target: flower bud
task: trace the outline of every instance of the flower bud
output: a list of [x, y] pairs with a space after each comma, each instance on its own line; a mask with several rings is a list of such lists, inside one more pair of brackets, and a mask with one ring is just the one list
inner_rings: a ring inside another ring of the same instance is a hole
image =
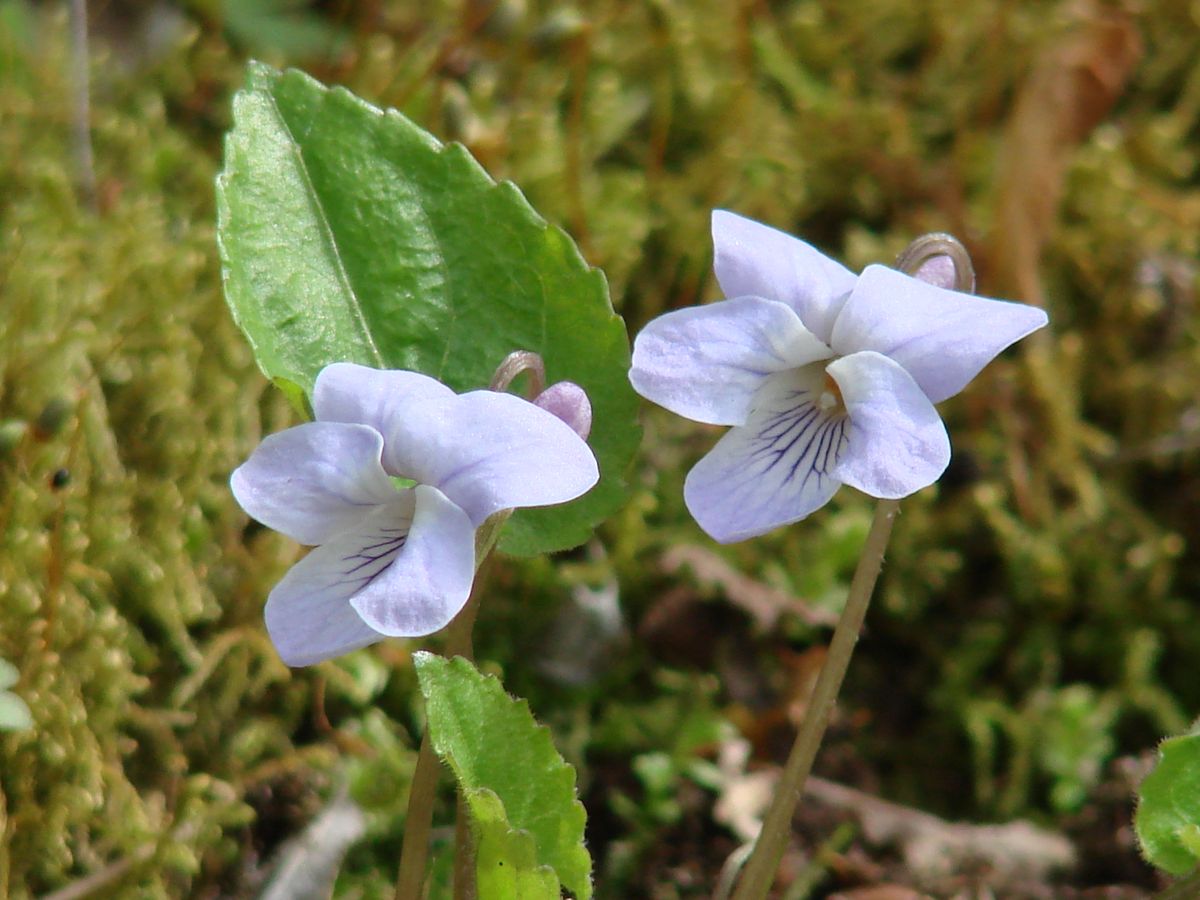
[[976, 286], [975, 272], [969, 253], [963, 244], [952, 235], [938, 232], [925, 234], [915, 239], [897, 258], [896, 269], [918, 280], [939, 288], [973, 294]]
[[582, 439], [586, 440], [590, 432], [592, 417], [591, 405], [587, 395], [583, 388], [573, 382], [561, 381], [551, 385], [532, 401], [535, 405], [551, 413], [569, 425]]
[[912, 275], [916, 279], [943, 289], [952, 290], [956, 289], [957, 274], [953, 259], [947, 255], [936, 255], [925, 260]]

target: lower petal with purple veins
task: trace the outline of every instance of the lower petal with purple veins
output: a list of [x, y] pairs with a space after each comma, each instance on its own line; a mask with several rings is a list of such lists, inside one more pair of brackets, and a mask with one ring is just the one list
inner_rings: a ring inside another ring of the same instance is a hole
[[802, 519], [828, 502], [842, 482], [833, 474], [847, 445], [849, 422], [839, 402], [830, 402], [823, 365], [818, 363], [770, 377], [756, 395], [753, 407], [745, 425], [731, 429], [690, 472], [685, 483], [685, 502], [698, 523], [712, 537], [724, 544], [745, 539]]
[[[347, 556], [343, 562], [347, 578], [369, 573], [370, 577], [350, 598], [351, 605], [369, 626], [384, 635], [398, 637], [415, 637], [433, 633], [446, 626], [467, 602], [475, 572], [475, 529], [467, 513], [436, 488], [419, 484], [409, 494], [413, 499], [410, 522], [402, 542], [394, 548], [363, 546], [359, 556]], [[373, 556], [378, 559], [364, 568], [356, 568]]]
[[351, 603], [351, 599], [386, 574], [407, 545], [416, 505], [415, 490], [398, 493], [390, 504], [379, 506], [353, 529], [347, 530], [318, 547], [293, 566], [268, 597], [265, 614], [268, 631], [282, 658], [291, 666], [304, 666], [328, 659], [381, 640], [385, 634], [367, 624]]

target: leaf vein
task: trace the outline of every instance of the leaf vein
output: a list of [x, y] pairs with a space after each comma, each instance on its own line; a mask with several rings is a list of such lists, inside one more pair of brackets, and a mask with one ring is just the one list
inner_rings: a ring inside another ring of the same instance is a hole
[[307, 189], [327, 247], [331, 255], [338, 278], [344, 288], [348, 298], [348, 305], [359, 328], [360, 334], [379, 368], [385, 368], [384, 359], [371, 333], [363, 308], [345, 265], [324, 206], [313, 182], [299, 142], [279, 107], [274, 94], [268, 91], [266, 95], [281, 127], [285, 132], [295, 155], [300, 175]]

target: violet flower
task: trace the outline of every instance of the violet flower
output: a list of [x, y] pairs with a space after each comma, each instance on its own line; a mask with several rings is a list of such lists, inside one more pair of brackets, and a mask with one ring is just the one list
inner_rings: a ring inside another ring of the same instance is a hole
[[876, 498], [902, 498], [938, 480], [950, 460], [949, 438], [934, 405], [956, 394], [1003, 349], [1047, 323], [1045, 312], [1023, 304], [984, 299], [929, 284], [883, 266], [871, 265], [857, 276], [801, 240], [729, 212], [715, 211], [712, 218], [716, 276], [728, 300], [665, 314], [648, 324], [635, 341], [630, 379], [639, 394], [680, 415], [704, 423], [734, 426], [687, 475], [684, 499], [700, 526], [719, 542], [735, 542], [802, 519], [825, 504], [844, 482]]
[[230, 479], [235, 498], [251, 517], [315, 549], [293, 566], [270, 593], [265, 612], [267, 628], [283, 660], [294, 667], [312, 664], [392, 636], [417, 637], [442, 629], [466, 604], [475, 572], [475, 531], [488, 517], [501, 510], [566, 502], [588, 491], [598, 480], [597, 464], [587, 444], [561, 419], [514, 395], [480, 390], [459, 395], [433, 379], [415, 372], [378, 370], [341, 362], [321, 370], [311, 397], [316, 420], [267, 437]]

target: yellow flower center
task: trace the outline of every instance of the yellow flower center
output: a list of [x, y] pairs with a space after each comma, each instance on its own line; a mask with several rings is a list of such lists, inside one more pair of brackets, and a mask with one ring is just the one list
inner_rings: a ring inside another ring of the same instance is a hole
[[835, 410], [840, 411], [846, 409], [839, 385], [827, 371], [824, 375], [823, 389], [818, 399], [818, 405], [822, 410], [827, 412]]

